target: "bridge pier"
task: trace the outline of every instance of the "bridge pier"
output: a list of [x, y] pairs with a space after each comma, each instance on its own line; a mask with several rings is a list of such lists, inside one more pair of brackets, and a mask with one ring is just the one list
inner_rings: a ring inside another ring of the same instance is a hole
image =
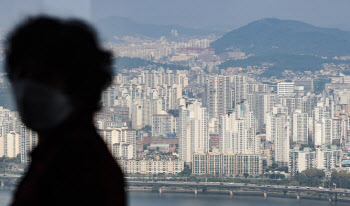
[[198, 192], [197, 188], [195, 188], [194, 193], [196, 196], [198, 193]]
[[267, 191], [265, 189], [264, 194], [264, 199], [268, 198], [267, 197]]
[[159, 187], [159, 194], [162, 194], [162, 187]]
[[230, 195], [231, 199], [233, 196], [233, 192], [234, 191], [230, 190]]
[[330, 193], [329, 194], [329, 202], [332, 202], [332, 195], [334, 194]]
[[300, 192], [298, 190], [297, 195], [297, 200], [300, 200]]
[[336, 193], [334, 193], [334, 201], [337, 202], [337, 198], [338, 194]]
[[287, 193], [287, 191], [286, 190], [283, 191], [284, 195], [285, 197]]

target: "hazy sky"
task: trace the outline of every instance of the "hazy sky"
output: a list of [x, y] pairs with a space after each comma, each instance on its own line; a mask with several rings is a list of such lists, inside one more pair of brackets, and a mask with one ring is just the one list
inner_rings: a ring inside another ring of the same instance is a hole
[[350, 0], [93, 0], [92, 4], [94, 16], [98, 18], [114, 15], [129, 17], [139, 21], [150, 22], [158, 24], [178, 24], [192, 27], [197, 26], [199, 27], [217, 25], [239, 26], [261, 18], [272, 17], [284, 19], [288, 19], [299, 20], [321, 26], [334, 27], [342, 27], [350, 30]]
[[[96, 19], [112, 16], [118, 16], [127, 17], [140, 22], [159, 24], [178, 24], [190, 27], [223, 26], [227, 28], [234, 28], [248, 23], [255, 20], [270, 17], [285, 19], [301, 20], [318, 26], [335, 27], [350, 30], [350, 0], [0, 0], [0, 25], [13, 22], [13, 14], [25, 10], [37, 10], [45, 2], [45, 9], [50, 8], [51, 10], [75, 12], [84, 17], [88, 15]], [[90, 7], [92, 11], [87, 11]]]
[[68, 16], [66, 15], [73, 16], [77, 16], [85, 18], [90, 18], [92, 9], [91, 8], [91, 0], [0, 0], [0, 25], [2, 26], [6, 25], [10, 25], [16, 22], [22, 18], [27, 16], [31, 14], [36, 14], [44, 12], [57, 15]]

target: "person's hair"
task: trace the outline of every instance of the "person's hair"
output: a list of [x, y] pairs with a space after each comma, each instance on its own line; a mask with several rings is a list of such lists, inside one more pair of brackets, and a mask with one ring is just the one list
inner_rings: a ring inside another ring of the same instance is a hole
[[112, 55], [110, 51], [102, 49], [98, 43], [95, 31], [86, 23], [77, 19], [69, 19], [65, 20], [47, 16], [32, 17], [17, 26], [13, 31], [9, 33], [6, 43], [6, 48], [5, 52], [6, 58], [5, 68], [9, 78], [11, 80], [28, 65], [37, 72], [44, 75], [53, 71], [56, 74], [64, 81], [67, 87], [66, 93], [74, 97], [79, 98], [85, 102], [87, 107], [93, 112], [98, 110], [100, 106], [99, 103], [102, 91], [109, 86], [112, 80]]

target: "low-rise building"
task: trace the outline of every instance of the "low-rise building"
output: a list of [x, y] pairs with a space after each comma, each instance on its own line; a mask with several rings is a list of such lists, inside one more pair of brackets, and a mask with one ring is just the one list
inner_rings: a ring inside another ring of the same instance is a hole
[[343, 153], [341, 149], [339, 149], [334, 145], [333, 145], [329, 148], [324, 146], [319, 148], [316, 148], [316, 156], [315, 167], [318, 169], [323, 169], [330, 170], [338, 168], [342, 166], [342, 155]]
[[250, 175], [256, 176], [262, 173], [262, 160], [260, 155], [252, 154], [237, 154], [228, 152], [223, 154], [216, 151], [207, 153], [200, 152], [192, 154], [192, 173], [197, 174], [230, 175], [242, 175], [246, 173]]
[[167, 113], [163, 111], [162, 110], [161, 114], [156, 114], [152, 115], [152, 136], [161, 136], [166, 137], [168, 134], [173, 133], [174, 133], [174, 126], [173, 121], [174, 123], [174, 117], [170, 114]]
[[309, 148], [304, 148], [303, 150], [299, 150], [299, 148], [295, 148], [290, 151], [289, 169], [288, 167], [288, 169], [290, 174], [293, 176], [305, 170], [315, 167], [315, 163], [316, 155], [315, 151], [313, 151]]
[[125, 174], [176, 174], [182, 172], [184, 169], [184, 161], [176, 160], [158, 160], [160, 161], [152, 160], [118, 160], [119, 165]]

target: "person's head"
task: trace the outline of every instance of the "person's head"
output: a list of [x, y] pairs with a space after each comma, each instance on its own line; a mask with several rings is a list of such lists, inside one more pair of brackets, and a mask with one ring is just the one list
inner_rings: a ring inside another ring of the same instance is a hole
[[[30, 18], [16, 27], [13, 31], [9, 33], [6, 44], [6, 71], [14, 89], [20, 85], [19, 89], [15, 89], [15, 96], [21, 96], [16, 101], [23, 119], [23, 113], [29, 112], [34, 105], [33, 100], [38, 107], [47, 105], [52, 107], [52, 110], [59, 110], [63, 106], [69, 104], [70, 110], [69, 114], [77, 110], [81, 113], [93, 113], [99, 109], [101, 92], [111, 83], [112, 79], [111, 62], [112, 64], [112, 54], [100, 47], [94, 30], [83, 21], [75, 19], [69, 19], [65, 20], [46, 16], [39, 16]], [[25, 107], [28, 97], [32, 102]], [[51, 104], [55, 104], [61, 102], [55, 109]], [[50, 118], [50, 115], [40, 118], [46, 118]], [[54, 111], [57, 115], [61, 111]], [[30, 96], [36, 96], [37, 100]], [[43, 98], [38, 98], [39, 94]]]

